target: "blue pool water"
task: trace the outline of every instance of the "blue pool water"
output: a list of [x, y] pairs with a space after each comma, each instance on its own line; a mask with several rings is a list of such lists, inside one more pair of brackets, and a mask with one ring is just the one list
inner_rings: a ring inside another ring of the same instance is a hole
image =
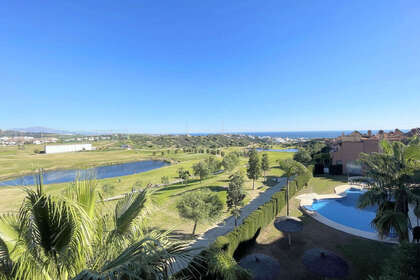
[[364, 231], [373, 232], [377, 231], [370, 225], [376, 214], [377, 207], [375, 206], [359, 209], [357, 206], [358, 201], [363, 192], [355, 189], [351, 189], [346, 192], [346, 196], [339, 199], [325, 199], [316, 201], [310, 206], [304, 206], [309, 210], [318, 212], [321, 215], [337, 223]]
[[[93, 176], [97, 179], [102, 179], [123, 176], [135, 174], [148, 171], [168, 165], [170, 164], [167, 162], [156, 160], [147, 160], [143, 161], [139, 161], [113, 165], [103, 166], [88, 169], [76, 170], [64, 170], [48, 171], [43, 173], [43, 183], [46, 184], [73, 182], [77, 177], [84, 178]], [[10, 180], [2, 181], [0, 182], [0, 186], [10, 186], [35, 185], [35, 179], [34, 175], [27, 175]]]
[[283, 149], [267, 149], [257, 148], [256, 150], [260, 152], [268, 151], [275, 152], [298, 152], [298, 149], [293, 148]]

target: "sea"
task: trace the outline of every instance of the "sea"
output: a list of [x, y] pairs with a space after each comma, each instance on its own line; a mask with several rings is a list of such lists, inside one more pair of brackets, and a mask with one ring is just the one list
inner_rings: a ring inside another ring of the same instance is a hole
[[[290, 138], [294, 139], [299, 138], [313, 139], [320, 138], [334, 138], [342, 135], [342, 133], [349, 134], [355, 130], [332, 130], [330, 131], [289, 131], [267, 132], [236, 132], [214, 133], [192, 133], [189, 135], [199, 136], [215, 134], [229, 134], [246, 135], [262, 137], [283, 138]], [[361, 133], [367, 133], [367, 130], [357, 130]], [[372, 134], [376, 134], [380, 130], [372, 130]], [[386, 133], [392, 130], [384, 130]], [[406, 132], [409, 130], [402, 130], [401, 131]]]

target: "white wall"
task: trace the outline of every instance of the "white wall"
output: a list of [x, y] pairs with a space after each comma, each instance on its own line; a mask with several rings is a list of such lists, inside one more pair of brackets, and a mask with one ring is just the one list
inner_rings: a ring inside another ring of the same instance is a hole
[[71, 144], [67, 145], [46, 145], [45, 148], [45, 153], [48, 154], [57, 153], [74, 152], [86, 150], [87, 151], [93, 150], [92, 145], [93, 144]]

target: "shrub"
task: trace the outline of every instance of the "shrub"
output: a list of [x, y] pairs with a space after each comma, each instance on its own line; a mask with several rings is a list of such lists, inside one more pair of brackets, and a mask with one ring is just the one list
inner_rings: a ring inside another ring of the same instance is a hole
[[112, 195], [113, 194], [115, 190], [115, 186], [111, 184], [104, 184], [102, 187], [103, 194], [104, 193], [108, 195]]
[[161, 183], [165, 185], [168, 185], [169, 183], [169, 177], [167, 176], [162, 176], [161, 179]]
[[303, 149], [299, 149], [299, 151], [298, 152], [294, 154], [293, 159], [305, 165], [307, 165], [311, 162], [312, 158], [309, 152]]

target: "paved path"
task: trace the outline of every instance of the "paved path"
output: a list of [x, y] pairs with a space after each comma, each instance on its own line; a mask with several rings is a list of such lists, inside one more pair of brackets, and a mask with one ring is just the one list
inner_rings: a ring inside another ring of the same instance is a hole
[[[204, 249], [205, 249], [212, 243], [216, 240], [216, 238], [227, 233], [231, 231], [235, 228], [235, 221], [233, 216], [230, 216], [223, 221], [207, 231], [201, 235], [194, 241], [190, 244], [190, 248], [195, 249], [192, 253], [193, 255], [197, 255]], [[274, 186], [267, 189], [266, 191], [262, 192], [245, 206], [241, 210], [241, 215], [238, 221], [238, 225], [242, 224], [243, 220], [259, 207], [270, 200], [273, 194], [283, 189], [286, 184], [286, 178], [280, 178], [281, 180], [278, 184]], [[182, 263], [184, 264], [175, 264], [175, 272], [179, 271], [186, 267], [188, 264]]]

